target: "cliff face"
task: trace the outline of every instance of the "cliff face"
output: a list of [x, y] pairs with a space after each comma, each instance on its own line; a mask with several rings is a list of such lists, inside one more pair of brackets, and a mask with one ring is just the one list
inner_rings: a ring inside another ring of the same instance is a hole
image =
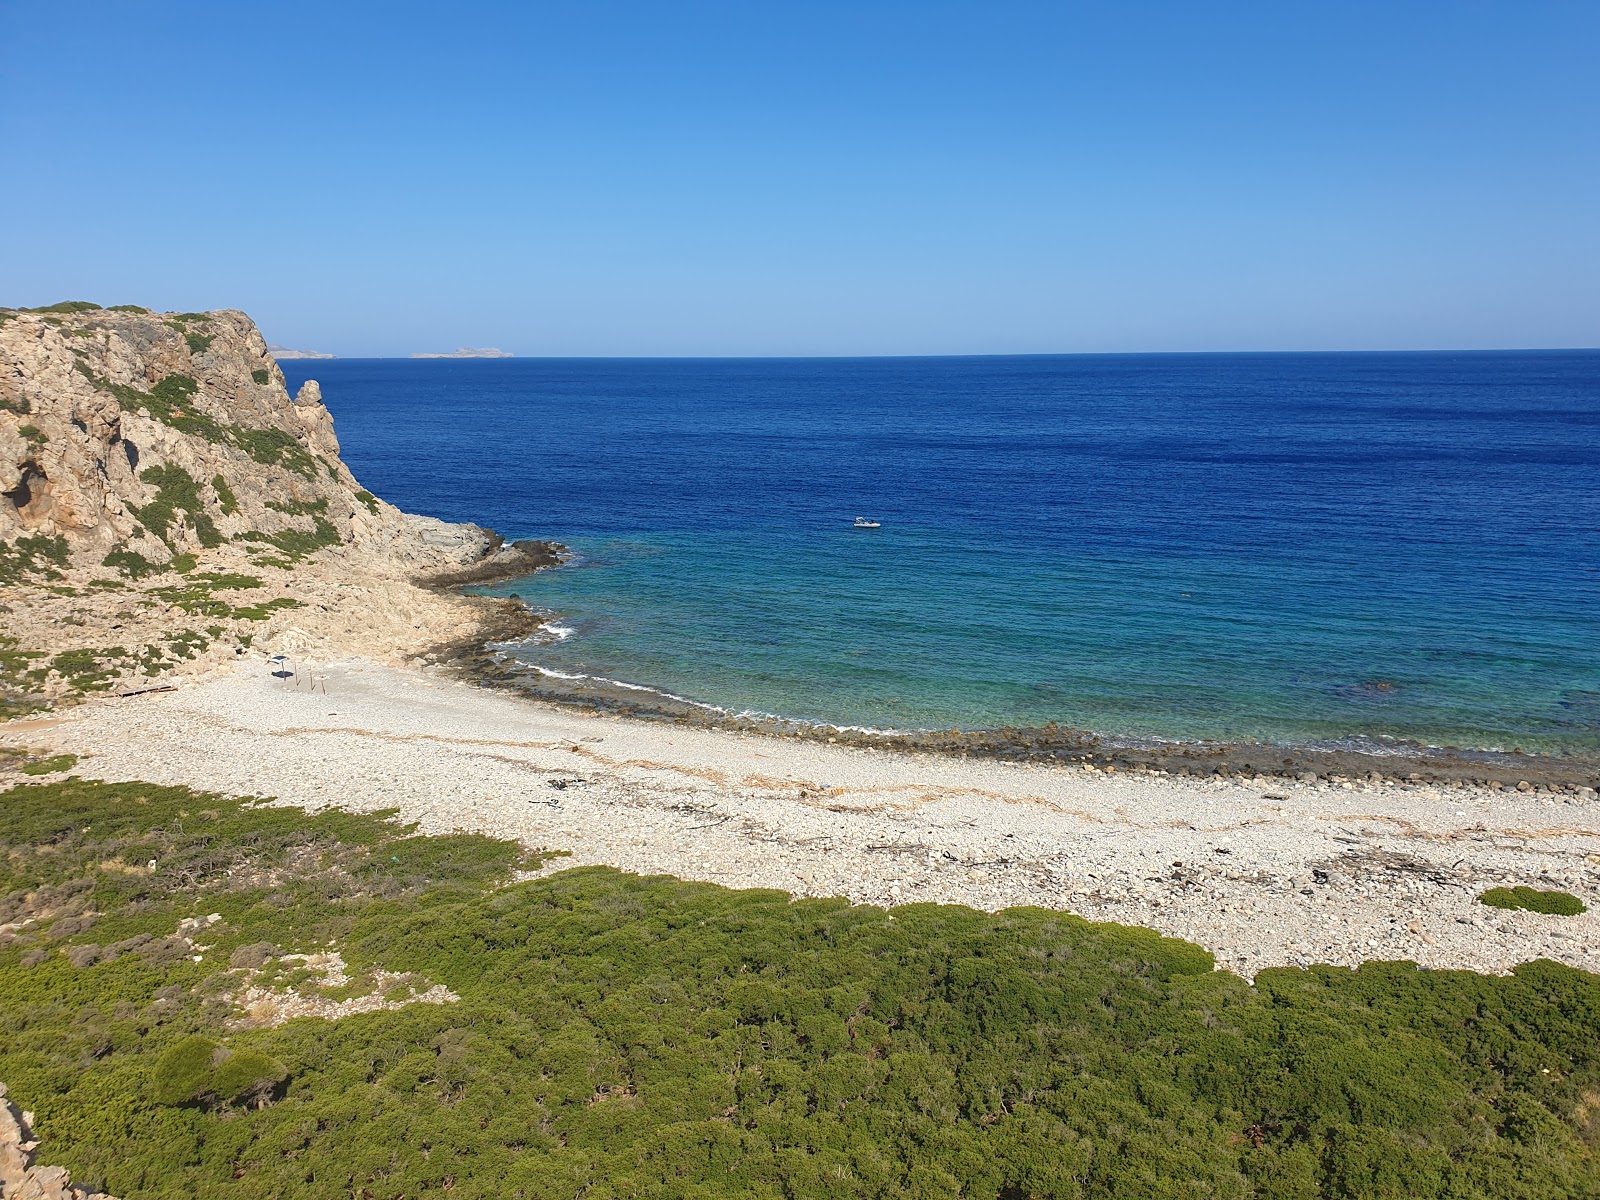
[[[393, 661], [435, 642], [458, 640], [474, 625], [470, 602], [414, 587], [419, 579], [478, 575], [518, 561], [488, 530], [403, 513], [363, 490], [342, 462], [332, 420], [314, 381], [293, 397], [251, 318], [237, 311], [177, 314], [65, 304], [46, 311], [0, 310], [0, 696], [105, 686], [134, 674], [155, 679], [188, 663], [269, 643], [288, 652], [363, 653]], [[162, 635], [175, 629], [187, 638], [179, 652]]]
[[491, 538], [481, 530], [408, 517], [364, 492], [341, 461], [331, 418], [313, 381], [291, 399], [282, 373], [253, 322], [243, 313], [172, 314], [97, 310], [0, 315], [0, 540], [26, 536], [64, 537], [74, 558], [132, 553], [155, 564], [231, 542], [377, 546], [420, 568], [457, 566], [487, 551]]

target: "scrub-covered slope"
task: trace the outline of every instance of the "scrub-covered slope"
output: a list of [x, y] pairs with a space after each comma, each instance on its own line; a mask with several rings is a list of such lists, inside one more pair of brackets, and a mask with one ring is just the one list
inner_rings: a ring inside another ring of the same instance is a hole
[[516, 844], [475, 835], [423, 837], [373, 816], [305, 812], [172, 788], [69, 780], [0, 792], [0, 1078], [36, 1114], [50, 1160], [120, 1197], [659, 1197], [1073, 1200], [1128, 1198], [1518, 1197], [1536, 1200], [1600, 1197], [1600, 979], [1550, 962], [1527, 963], [1508, 978], [1418, 969], [1409, 962], [1263, 971], [1251, 987], [1193, 944], [1036, 908], [987, 914], [956, 906], [871, 907], [583, 868], [516, 883], [516, 869], [539, 866]]

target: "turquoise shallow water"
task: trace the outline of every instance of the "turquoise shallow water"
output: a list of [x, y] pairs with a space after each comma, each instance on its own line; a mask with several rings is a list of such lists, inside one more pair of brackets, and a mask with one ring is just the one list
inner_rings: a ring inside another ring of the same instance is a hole
[[[1600, 353], [1241, 355], [885, 360], [540, 360], [487, 363], [334, 362], [301, 365], [322, 380], [350, 462], [366, 486], [403, 506], [569, 543], [575, 564], [498, 588], [555, 612], [562, 637], [516, 648], [517, 656], [553, 675], [615, 679], [728, 709], [872, 727], [937, 728], [1062, 723], [1119, 736], [1356, 744], [1391, 738], [1467, 747], [1600, 755], [1600, 494], [1590, 461], [1600, 436]], [[882, 519], [879, 531], [849, 529], [857, 512]]]

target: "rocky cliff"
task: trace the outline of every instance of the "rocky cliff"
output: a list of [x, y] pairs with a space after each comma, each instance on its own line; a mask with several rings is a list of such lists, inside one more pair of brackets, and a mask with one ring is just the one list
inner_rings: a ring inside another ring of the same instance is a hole
[[35, 1165], [35, 1153], [39, 1144], [31, 1131], [32, 1114], [20, 1110], [7, 1099], [6, 1085], [0, 1082], [0, 1198], [7, 1200], [114, 1200], [113, 1197], [72, 1184], [69, 1172], [65, 1168]]
[[465, 635], [484, 607], [420, 589], [423, 580], [511, 570], [524, 557], [487, 530], [403, 513], [364, 490], [342, 462], [332, 420], [314, 381], [292, 396], [255, 323], [241, 312], [167, 313], [70, 303], [32, 311], [0, 311], [0, 694], [46, 696], [164, 675], [188, 665], [265, 647], [292, 653], [365, 653], [392, 660]]

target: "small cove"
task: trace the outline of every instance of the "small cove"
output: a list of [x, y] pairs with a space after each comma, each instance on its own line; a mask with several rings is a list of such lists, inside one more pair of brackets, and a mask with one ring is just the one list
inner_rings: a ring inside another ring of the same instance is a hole
[[[551, 674], [616, 679], [726, 709], [877, 728], [927, 729], [1059, 723], [1115, 736], [1373, 746], [1386, 742], [1600, 756], [1600, 496], [1587, 460], [1600, 432], [1600, 354], [1587, 351], [1456, 354], [1171, 355], [839, 360], [515, 360], [491, 362], [344, 361], [283, 364], [292, 381], [320, 379], [348, 459], [364, 485], [405, 508], [570, 544], [573, 565], [493, 588], [554, 612], [565, 637], [541, 639], [516, 653]], [[857, 513], [881, 520], [878, 531], [849, 528]]]

